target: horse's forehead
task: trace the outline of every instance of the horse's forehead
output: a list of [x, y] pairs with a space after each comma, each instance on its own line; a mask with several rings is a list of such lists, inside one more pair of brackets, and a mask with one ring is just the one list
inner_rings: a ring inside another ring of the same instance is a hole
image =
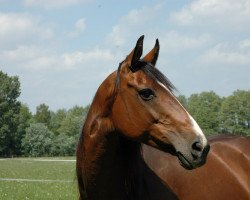
[[135, 74], [135, 79], [138, 84], [145, 84], [149, 82], [148, 78], [149, 79], [142, 71], [140, 71]]
[[147, 84], [152, 85], [154, 81], [141, 70], [140, 70], [136, 72], [131, 74], [129, 77], [129, 81], [132, 81], [136, 84], [141, 85], [145, 85]]

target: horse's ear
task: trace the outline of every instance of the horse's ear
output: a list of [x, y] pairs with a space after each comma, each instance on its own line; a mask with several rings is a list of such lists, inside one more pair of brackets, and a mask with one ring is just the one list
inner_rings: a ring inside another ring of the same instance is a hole
[[133, 49], [131, 53], [127, 56], [126, 61], [128, 62], [129, 66], [133, 66], [140, 58], [142, 54], [143, 50], [143, 43], [144, 35], [142, 35], [137, 41], [135, 48]]
[[143, 61], [151, 63], [154, 67], [156, 63], [158, 58], [160, 48], [159, 41], [157, 38], [156, 41], [154, 48], [142, 59]]

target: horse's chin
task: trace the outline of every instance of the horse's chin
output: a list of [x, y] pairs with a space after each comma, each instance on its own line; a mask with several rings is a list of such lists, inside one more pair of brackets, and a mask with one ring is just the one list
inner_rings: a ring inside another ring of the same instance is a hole
[[190, 162], [189, 161], [189, 160], [185, 158], [185, 157], [181, 152], [177, 152], [176, 154], [179, 160], [181, 166], [188, 170], [191, 170], [195, 168], [195, 166]]
[[210, 149], [210, 147], [208, 144], [204, 149], [202, 154], [201, 157], [191, 162], [180, 152], [176, 152], [176, 156], [178, 157], [180, 164], [182, 167], [188, 170], [190, 170], [203, 166], [206, 162], [207, 156]]

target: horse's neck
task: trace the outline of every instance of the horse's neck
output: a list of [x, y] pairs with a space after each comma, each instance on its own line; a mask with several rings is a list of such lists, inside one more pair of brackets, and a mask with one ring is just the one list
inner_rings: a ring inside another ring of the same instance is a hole
[[90, 194], [92, 199], [139, 199], [141, 189], [139, 188], [143, 185], [139, 182], [142, 181], [142, 168], [144, 163], [140, 151], [140, 144], [128, 140], [119, 135], [119, 133], [114, 132], [109, 134], [103, 139], [101, 147], [102, 154], [96, 155], [95, 166], [95, 172], [92, 174], [88, 184], [88, 188], [86, 188], [89, 196]]
[[105, 80], [99, 88], [95, 96], [91, 106], [83, 129], [83, 133], [78, 150], [79, 152], [83, 152], [83, 171], [86, 190], [90, 199], [137, 199], [135, 198], [129, 198], [128, 195], [133, 195], [139, 191], [134, 189], [142, 184], [137, 183], [140, 179], [140, 166], [143, 162], [140, 150], [140, 144], [136, 142], [130, 141], [122, 137], [120, 133], [116, 132], [109, 120], [109, 117], [115, 96], [115, 85], [116, 71]]

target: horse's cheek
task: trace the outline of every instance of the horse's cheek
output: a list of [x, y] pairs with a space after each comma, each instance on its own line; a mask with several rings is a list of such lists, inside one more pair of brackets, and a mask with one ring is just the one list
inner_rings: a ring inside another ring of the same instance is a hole
[[138, 127], [140, 127], [140, 124], [138, 124], [138, 119], [135, 119], [133, 115], [127, 114], [128, 112], [125, 106], [121, 106], [124, 105], [117, 99], [118, 100], [114, 103], [112, 111], [112, 119], [115, 129], [119, 130], [121, 132], [126, 136], [132, 139], [134, 139], [138, 137], [140, 133], [140, 131], [138, 131]]

